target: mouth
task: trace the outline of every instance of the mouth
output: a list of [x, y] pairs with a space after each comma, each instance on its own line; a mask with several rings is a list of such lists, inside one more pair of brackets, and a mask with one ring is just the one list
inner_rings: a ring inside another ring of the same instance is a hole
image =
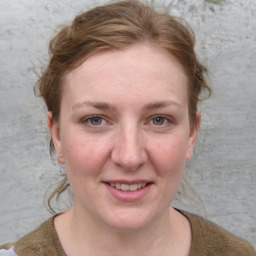
[[106, 182], [106, 184], [118, 190], [122, 191], [133, 192], [143, 189], [143, 188], [152, 184], [152, 182], [147, 182], [149, 183], [143, 182], [136, 183], [130, 184], [124, 183], [120, 183]]
[[152, 186], [155, 183], [144, 180], [131, 181], [117, 180], [109, 180], [104, 182], [103, 182], [110, 194], [111, 195], [118, 200], [124, 202], [137, 202], [141, 200], [147, 196], [150, 193]]

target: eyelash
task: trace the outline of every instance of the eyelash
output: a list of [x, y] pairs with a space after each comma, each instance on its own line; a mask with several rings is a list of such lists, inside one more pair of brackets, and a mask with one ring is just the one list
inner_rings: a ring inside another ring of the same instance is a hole
[[[150, 124], [154, 126], [155, 127], [159, 127], [159, 128], [168, 126], [169, 125], [173, 123], [174, 123], [173, 119], [169, 117], [162, 115], [156, 115], [151, 117], [150, 117], [146, 123], [145, 123], [146, 125]], [[100, 115], [91, 115], [81, 119], [81, 123], [85, 124], [90, 127], [102, 127], [100, 126], [107, 124], [108, 122], [105, 117], [103, 117]], [[152, 123], [156, 118], [160, 118], [163, 120], [163, 124], [156, 124]], [[97, 125], [98, 124], [92, 124], [92, 122], [93, 118], [99, 118], [101, 121], [101, 123]], [[102, 123], [103, 121], [103, 124]]]
[[165, 127], [172, 123], [174, 123], [174, 121], [169, 117], [162, 115], [155, 115], [157, 116], [150, 117], [149, 121], [148, 123], [152, 122], [157, 118], [162, 118], [164, 123], [159, 125], [155, 124], [152, 124], [153, 126], [158, 127]]
[[[91, 127], [100, 127], [102, 124], [102, 122], [107, 122], [105, 118], [99, 115], [91, 115], [89, 116], [88, 116], [84, 118], [81, 119], [81, 123], [86, 124]], [[101, 119], [101, 123], [98, 125], [93, 124], [90, 122], [94, 119], [92, 118], [97, 118]]]

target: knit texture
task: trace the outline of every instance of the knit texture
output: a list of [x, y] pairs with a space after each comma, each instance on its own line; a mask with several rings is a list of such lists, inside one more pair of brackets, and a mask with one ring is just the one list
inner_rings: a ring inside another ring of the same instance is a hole
[[34, 231], [25, 236], [16, 242], [14, 244], [15, 252], [20, 256], [66, 256], [66, 255], [61, 245], [54, 227], [54, 217], [53, 217], [48, 220], [49, 221], [44, 222], [41, 226]]
[[[253, 246], [246, 241], [228, 232], [215, 224], [204, 219], [196, 215], [179, 210], [183, 215], [187, 217], [191, 225], [192, 233], [192, 242], [190, 256], [256, 256], [256, 252]], [[66, 255], [60, 243], [53, 222], [54, 216], [42, 224], [39, 228], [25, 236], [13, 244], [7, 244], [0, 246], [0, 249], [8, 249], [11, 245], [15, 245], [15, 252], [20, 256], [66, 256]]]
[[253, 246], [245, 240], [236, 236], [232, 234], [215, 224], [207, 220], [196, 215], [191, 214], [186, 212], [181, 212], [186, 216], [190, 222], [192, 231], [192, 243], [191, 247], [190, 256], [256, 256], [256, 252]]

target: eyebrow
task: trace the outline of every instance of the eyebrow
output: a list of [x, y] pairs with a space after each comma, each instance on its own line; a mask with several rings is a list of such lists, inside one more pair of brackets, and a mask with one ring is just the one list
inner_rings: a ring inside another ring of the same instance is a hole
[[72, 110], [86, 106], [93, 107], [97, 109], [104, 110], [114, 109], [116, 108], [112, 105], [104, 102], [99, 102], [83, 101], [85, 102], [80, 102], [75, 104], [74, 106], [73, 104]]
[[179, 107], [182, 105], [174, 101], [160, 101], [158, 102], [150, 103], [143, 107], [144, 110], [151, 110], [155, 109], [164, 108], [169, 106], [174, 105], [178, 107]]
[[[108, 110], [112, 109], [114, 110], [116, 109], [114, 105], [104, 102], [99, 102], [85, 101], [83, 102], [79, 102], [74, 105], [73, 104], [72, 110], [74, 111], [75, 109], [80, 108], [86, 106], [93, 107], [97, 109], [104, 110]], [[164, 108], [172, 105], [180, 107], [181, 105], [178, 103], [174, 101], [158, 101], [160, 102], [156, 102], [150, 103], [148, 104], [143, 107], [143, 110], [150, 110]]]

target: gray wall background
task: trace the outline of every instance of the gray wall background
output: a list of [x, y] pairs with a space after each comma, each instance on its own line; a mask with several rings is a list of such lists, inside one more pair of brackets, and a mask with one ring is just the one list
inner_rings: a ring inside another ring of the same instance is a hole
[[[197, 38], [197, 51], [203, 62], [207, 64], [211, 72], [211, 81], [214, 92], [213, 97], [201, 105], [202, 117], [201, 131], [193, 160], [188, 164], [187, 173], [188, 179], [205, 204], [202, 207], [183, 199], [183, 208], [203, 215], [236, 234], [248, 240], [256, 246], [256, 99], [256, 2], [252, 0], [215, 0], [167, 1], [161, 3], [172, 3], [172, 13], [186, 18], [195, 30]], [[32, 87], [36, 80], [35, 72], [39, 71], [48, 58], [47, 49], [48, 43], [57, 25], [68, 24], [75, 15], [93, 5], [99, 4], [106, 1], [56, 0], [16, 0], [8, 1], [0, 0], [0, 149], [0, 243], [15, 240], [33, 229], [50, 216], [44, 205], [44, 195], [49, 186], [55, 183], [59, 172], [58, 166], [52, 164], [48, 153], [46, 121], [45, 111], [42, 103], [34, 97]], [[181, 205], [177, 201], [175, 205]]]

